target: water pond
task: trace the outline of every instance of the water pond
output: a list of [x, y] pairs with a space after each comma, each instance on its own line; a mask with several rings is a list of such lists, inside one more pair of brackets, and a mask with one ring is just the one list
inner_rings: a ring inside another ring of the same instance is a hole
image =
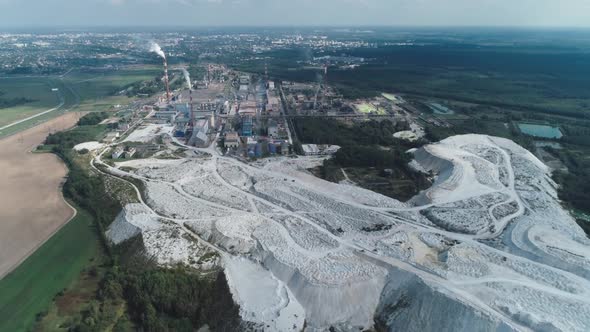
[[518, 126], [521, 132], [527, 135], [543, 138], [551, 138], [558, 139], [564, 136], [563, 135], [559, 127], [555, 127], [547, 125], [532, 124], [526, 123], [519, 123]]

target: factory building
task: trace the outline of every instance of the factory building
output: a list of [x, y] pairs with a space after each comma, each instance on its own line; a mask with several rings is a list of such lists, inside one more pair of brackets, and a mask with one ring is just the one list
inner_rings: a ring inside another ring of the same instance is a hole
[[174, 110], [170, 110], [166, 109], [167, 110], [156, 111], [154, 117], [160, 121], [173, 122], [177, 114], [178, 113]]
[[224, 146], [227, 148], [235, 148], [239, 147], [240, 143], [238, 133], [236, 132], [229, 132], [225, 135]]
[[182, 114], [188, 117], [190, 116], [190, 104], [188, 103], [177, 103], [179, 104], [175, 104], [174, 107], [179, 114]]
[[252, 117], [250, 116], [245, 116], [242, 121], [242, 136], [246, 136], [247, 137], [252, 136], [252, 130], [253, 124]]
[[135, 155], [137, 150], [135, 148], [131, 147], [125, 152], [125, 158], [131, 158]]
[[249, 85], [250, 83], [250, 76], [246, 75], [243, 75], [239, 77], [239, 83], [242, 85]]
[[289, 143], [285, 141], [282, 141], [280, 147], [281, 145], [281, 154], [284, 155], [288, 155], [289, 153]]
[[118, 137], [119, 139], [119, 132], [110, 132], [106, 134], [102, 141], [104, 142], [102, 143], [113, 143]]
[[209, 121], [206, 119], [201, 119], [196, 121], [193, 130], [192, 136], [189, 142], [190, 145], [199, 146], [206, 146], [209, 142], [208, 132], [209, 130]]
[[268, 129], [267, 129], [269, 138], [270, 137], [277, 137], [278, 135], [278, 126], [277, 122], [273, 120], [269, 120], [268, 123]]
[[119, 159], [124, 153], [125, 152], [123, 147], [119, 146], [113, 151], [111, 156], [113, 160], [114, 159]]
[[186, 117], [182, 116], [184, 117], [177, 117], [175, 120], [175, 127], [174, 136], [177, 137], [185, 137], [185, 134], [188, 128], [190, 120], [190, 118]]

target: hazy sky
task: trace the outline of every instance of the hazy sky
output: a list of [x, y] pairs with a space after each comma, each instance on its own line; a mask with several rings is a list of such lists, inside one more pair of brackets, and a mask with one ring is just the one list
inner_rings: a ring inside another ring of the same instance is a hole
[[118, 25], [171, 25], [175, 26], [246, 25], [439, 25], [454, 26], [465, 25], [488, 26], [590, 26], [590, 0], [0, 0], [0, 26], [27, 26], [102, 25], [107, 26]]

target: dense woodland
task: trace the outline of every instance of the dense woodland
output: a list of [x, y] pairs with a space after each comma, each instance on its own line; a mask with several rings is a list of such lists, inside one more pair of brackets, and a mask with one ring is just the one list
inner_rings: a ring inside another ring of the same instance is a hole
[[[433, 38], [430, 45], [414, 46], [388, 46], [357, 48], [326, 53], [320, 55], [347, 56], [367, 59], [363, 65], [352, 70], [332, 66], [329, 70], [329, 83], [347, 98], [361, 98], [377, 96], [382, 92], [393, 91], [413, 96], [444, 99], [541, 113], [565, 115], [578, 118], [590, 118], [590, 94], [586, 88], [590, 83], [590, 63], [584, 51], [558, 47], [552, 48], [496, 47], [465, 43], [454, 43]], [[309, 49], [293, 49], [267, 51], [262, 56], [268, 64], [269, 71], [274, 78], [291, 81], [316, 82], [319, 70], [306, 65], [320, 54]], [[246, 57], [243, 61], [235, 57], [227, 60], [228, 64], [236, 69], [254, 73], [264, 71], [264, 62]]]
[[[586, 213], [590, 214], [590, 163], [587, 158], [588, 155], [572, 152], [573, 148], [569, 145], [568, 149], [556, 149], [549, 147], [543, 148], [548, 152], [555, 157], [561, 160], [568, 169], [567, 173], [558, 171], [554, 172], [553, 177], [556, 182], [560, 184], [559, 195], [561, 199], [575, 208]], [[586, 224], [587, 231], [590, 235], [590, 225]]]
[[97, 139], [97, 136], [106, 130], [107, 126], [103, 125], [97, 125], [95, 126], [83, 126], [74, 128], [66, 132], [58, 132], [50, 134], [46, 137], [45, 144], [48, 145], [55, 146], [55, 148], [60, 150], [63, 149], [64, 151], [72, 148], [76, 145], [83, 142], [94, 141]]
[[394, 138], [392, 133], [409, 128], [405, 122], [393, 123], [391, 120], [358, 122], [352, 125], [339, 121], [331, 119], [324, 119], [302, 118], [294, 121], [295, 130], [300, 141], [309, 144], [329, 144], [342, 146], [363, 145], [377, 145], [388, 146], [393, 145], [402, 147], [406, 146], [410, 146], [403, 142]]
[[224, 275], [221, 271], [213, 278], [203, 277], [184, 269], [154, 269], [139, 273], [128, 270], [112, 282], [121, 282], [123, 293], [129, 307], [129, 313], [136, 324], [146, 331], [194, 331], [207, 324], [212, 331], [237, 331], [241, 323], [239, 317], [239, 307], [234, 303]]
[[165, 88], [164, 83], [160, 77], [157, 77], [152, 80], [148, 81], [141, 81], [133, 83], [123, 87], [122, 89], [118, 88], [114, 89], [112, 92], [113, 95], [119, 94], [122, 90], [127, 97], [133, 97], [139, 95], [144, 95], [151, 96], [162, 91]]
[[109, 114], [106, 112], [93, 112], [85, 115], [79, 119], [78, 124], [79, 126], [83, 126], [96, 125], [100, 123], [109, 117]]
[[[362, 178], [356, 179], [361, 186], [404, 201], [430, 186], [430, 182], [424, 174], [414, 171], [408, 164], [412, 158], [406, 151], [421, 143], [411, 143], [393, 138], [394, 132], [407, 129], [407, 124], [403, 122], [395, 123], [389, 120], [360, 122], [351, 125], [332, 119], [295, 119], [294, 124], [299, 139], [304, 143], [340, 145], [341, 149], [331, 159], [325, 160], [319, 174], [324, 179], [335, 182], [342, 180], [342, 168], [352, 168], [368, 170]], [[387, 181], [390, 185], [383, 187], [373, 187], [371, 183]], [[300, 148], [296, 145], [296, 150]]]

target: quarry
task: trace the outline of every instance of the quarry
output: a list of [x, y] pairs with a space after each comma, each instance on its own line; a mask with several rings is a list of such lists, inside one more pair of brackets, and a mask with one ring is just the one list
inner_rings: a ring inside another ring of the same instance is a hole
[[[80, 154], [89, 154], [93, 171], [128, 183], [136, 197], [121, 202], [123, 209], [105, 232], [109, 243], [114, 246], [140, 242], [144, 254], [162, 268], [185, 268], [205, 276], [222, 271], [247, 331], [443, 331], [586, 331], [590, 329], [590, 241], [558, 199], [557, 185], [551, 178], [551, 170], [532, 154], [509, 139], [474, 134], [455, 136], [424, 145], [425, 132], [412, 115], [400, 109], [389, 115], [369, 110], [371, 116], [391, 116], [407, 125], [388, 135], [421, 147], [410, 150], [410, 168], [429, 177], [429, 187], [403, 202], [367, 189], [349, 179], [342, 167], [345, 180], [328, 183], [313, 172], [329, 158], [337, 158], [338, 145], [305, 144], [296, 156], [289, 121], [282, 90], [274, 91], [265, 84], [252, 84], [248, 75], [239, 76], [243, 96], [233, 103], [223, 101], [223, 78], [211, 81], [208, 67], [204, 88], [196, 89], [186, 70], [181, 67], [188, 89], [170, 92], [169, 88], [156, 104], [144, 108], [113, 139], [84, 142], [73, 147]], [[165, 56], [156, 43], [153, 51], [164, 60], [164, 83], [168, 85], [168, 67]], [[392, 107], [387, 100], [373, 107]], [[289, 92], [298, 86], [286, 85]]]
[[235, 302], [239, 304], [242, 319], [252, 323], [253, 329], [273, 331], [354, 331], [378, 327], [392, 331], [474, 331], [474, 326], [480, 331], [586, 331], [590, 329], [590, 262], [589, 241], [569, 213], [561, 207], [548, 168], [533, 155], [510, 140], [482, 135], [455, 136], [411, 151], [414, 157], [412, 163], [435, 175], [434, 185], [405, 203], [347, 183], [332, 183], [317, 178], [306, 170], [322, 163], [326, 156], [273, 157], [249, 162], [225, 156], [212, 145], [207, 148], [190, 147], [171, 137], [169, 131], [144, 130], [129, 136], [145, 141], [164, 135], [171, 141], [170, 148], [182, 148], [184, 153], [168, 159], [150, 158], [108, 163], [102, 160], [112, 146], [94, 146], [92, 166], [100, 172], [132, 182], [141, 202], [127, 205], [106, 232], [113, 245], [140, 236], [146, 251], [162, 266], [184, 265], [202, 271], [223, 268]]
[[[31, 27], [21, 18], [23, 30], [8, 29], [0, 38], [3, 52], [0, 82], [0, 184], [0, 331], [184, 331], [429, 332], [590, 331], [590, 149], [589, 40], [580, 29], [463, 28], [362, 26], [295, 25], [298, 20], [321, 19], [318, 15], [296, 17], [290, 9], [275, 17], [280, 26], [201, 26], [205, 10], [236, 5], [222, 17], [242, 17], [249, 4], [243, 1], [208, 1], [204, 6], [196, 1], [149, 2], [111, 1], [102, 12], [114, 14], [96, 26]], [[336, 7], [320, 2], [328, 24], [343, 7], [354, 6], [377, 13], [374, 1], [344, 1]], [[169, 25], [160, 19], [167, 9], [188, 26]], [[535, 16], [533, 10], [516, 16], [513, 6], [494, 6], [494, 10], [505, 9], [508, 18]], [[267, 3], [254, 5], [256, 13], [270, 20]], [[149, 13], [134, 28], [132, 16], [151, 6]], [[121, 27], [109, 25], [118, 13], [127, 14]], [[388, 18], [400, 11], [380, 11]], [[473, 18], [474, 10], [457, 11]], [[362, 22], [379, 19], [357, 15]], [[92, 17], [73, 15], [79, 22]]]

